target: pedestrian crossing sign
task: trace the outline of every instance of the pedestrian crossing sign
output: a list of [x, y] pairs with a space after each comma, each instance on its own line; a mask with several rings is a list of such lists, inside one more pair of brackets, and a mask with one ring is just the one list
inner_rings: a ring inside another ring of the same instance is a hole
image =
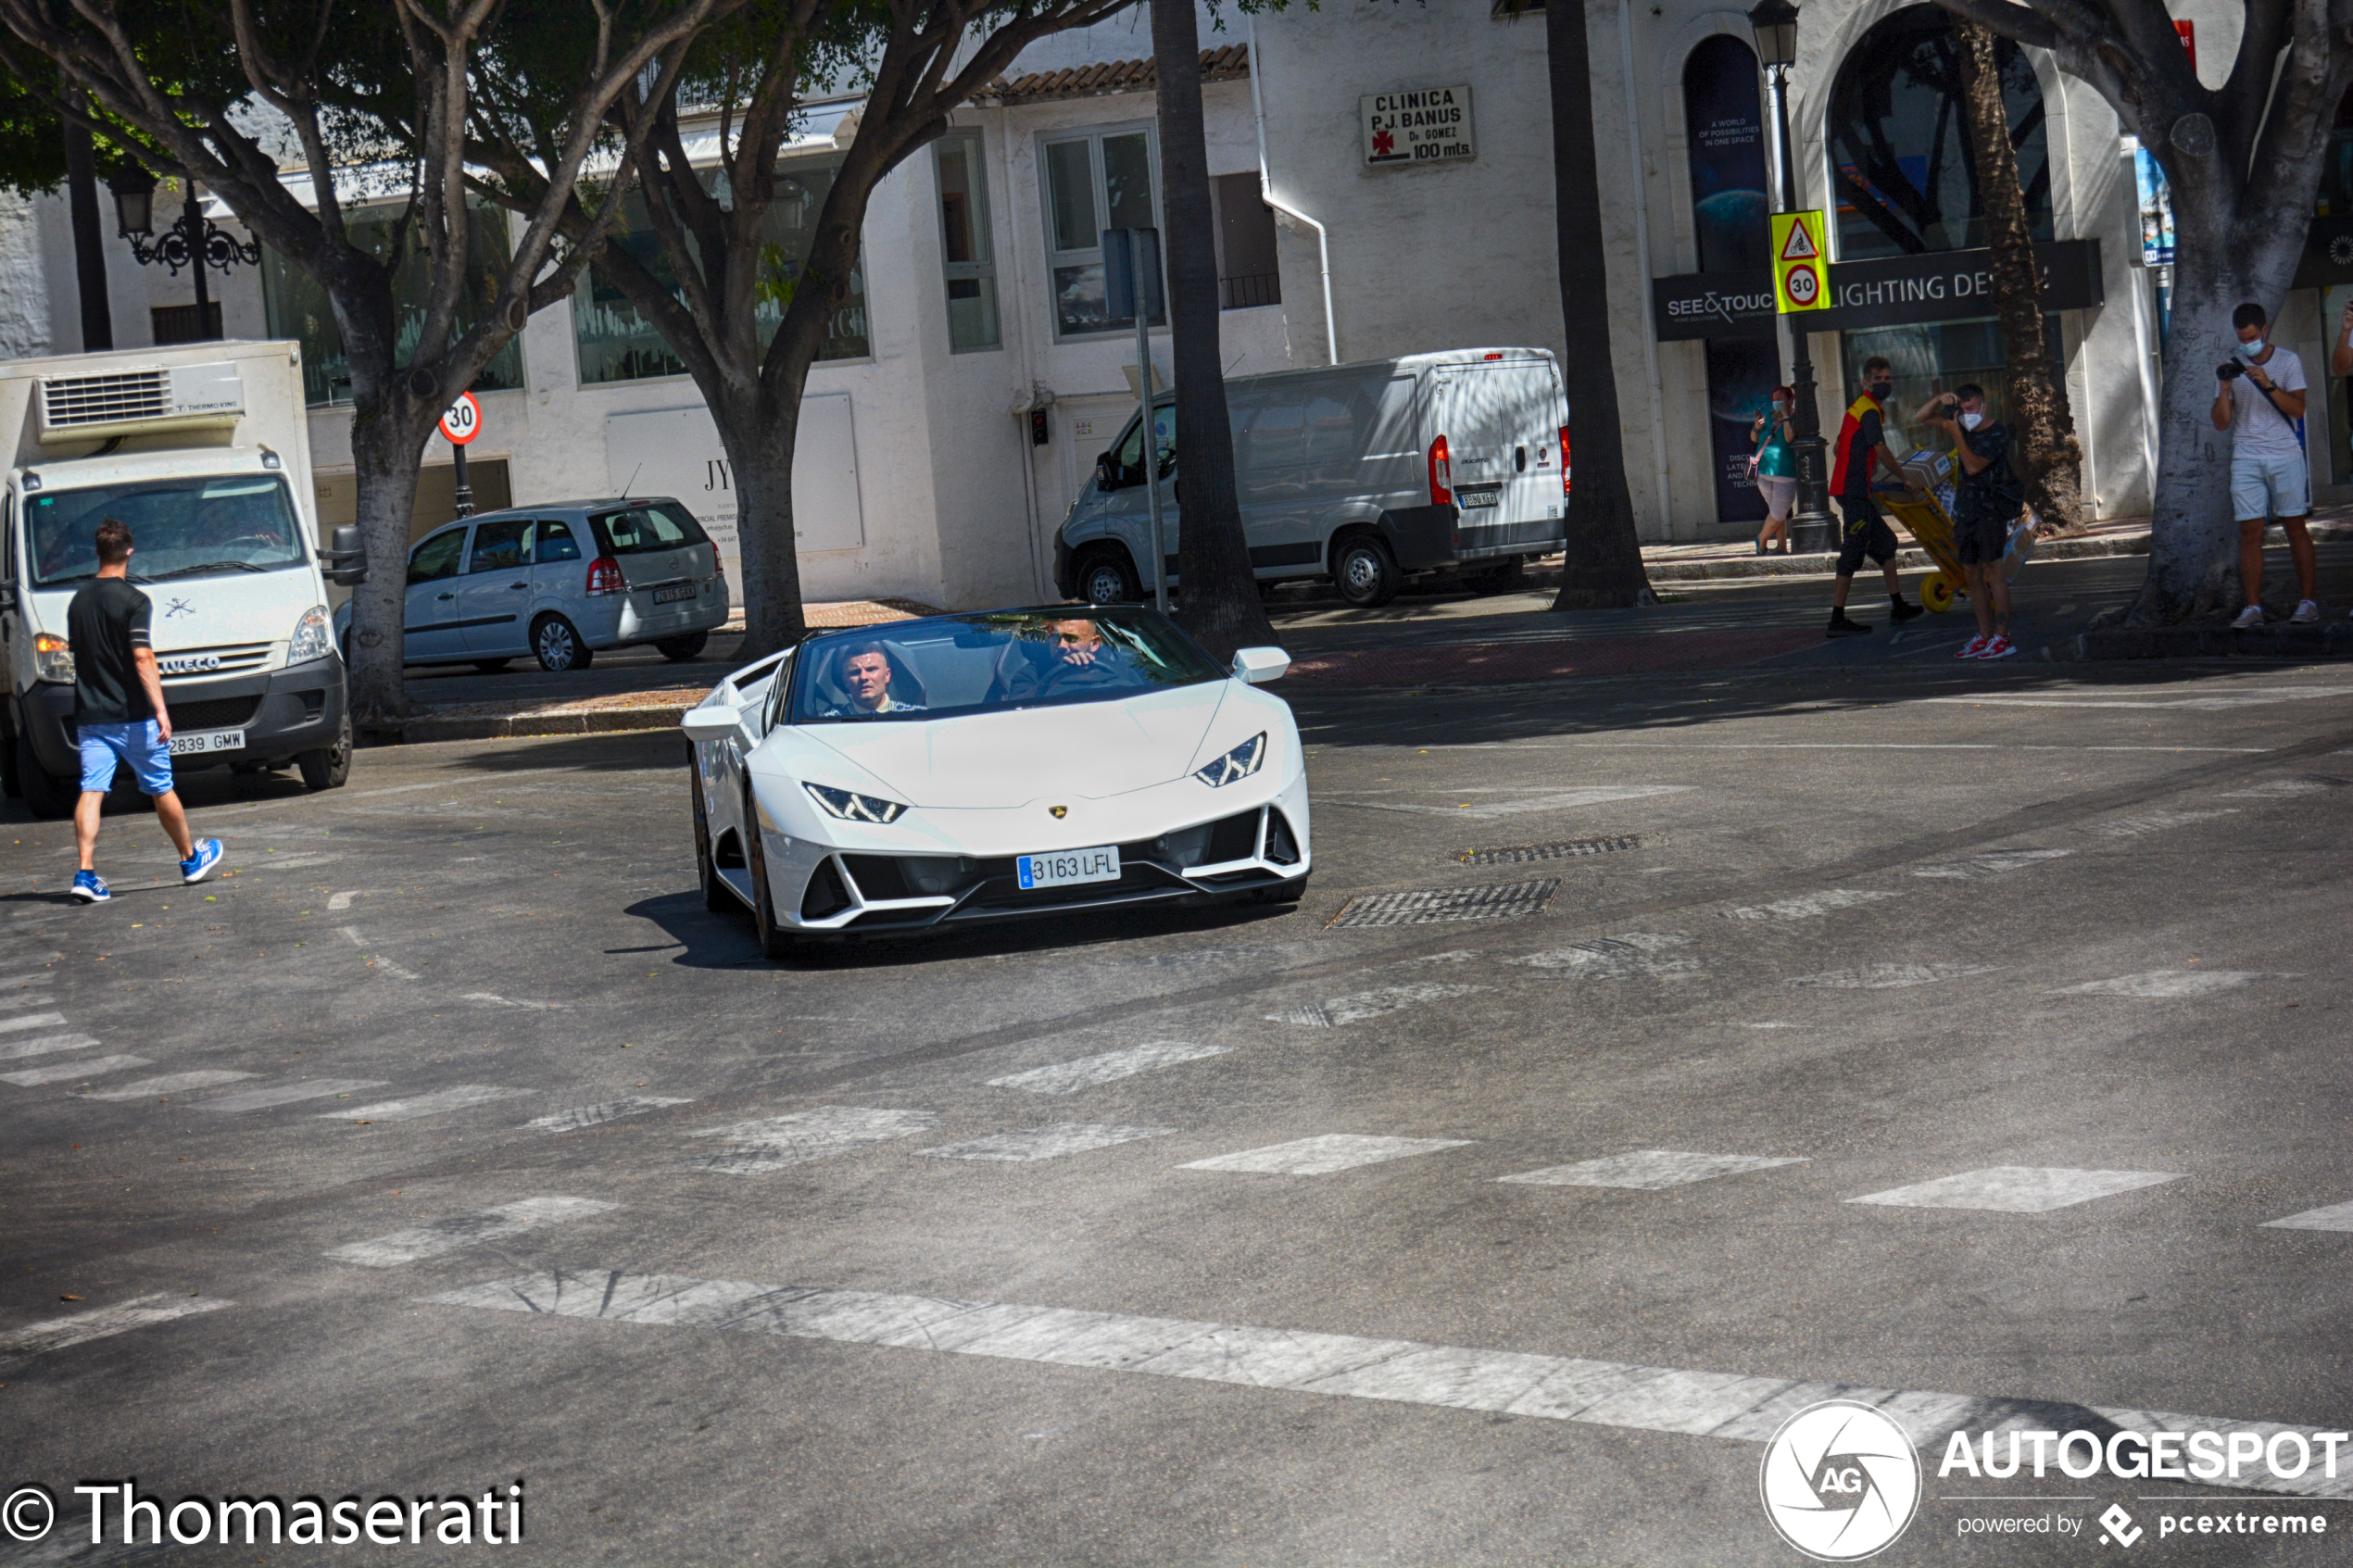
[[1827, 261], [1823, 254], [1823, 214], [1818, 210], [1772, 215], [1771, 224], [1778, 310], [1783, 314], [1826, 308], [1831, 304], [1826, 282]]

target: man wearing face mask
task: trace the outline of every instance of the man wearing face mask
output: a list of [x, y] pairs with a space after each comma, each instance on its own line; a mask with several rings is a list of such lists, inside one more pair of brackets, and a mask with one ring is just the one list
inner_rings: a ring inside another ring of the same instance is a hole
[[2300, 583], [2301, 599], [2291, 619], [2295, 622], [2317, 621], [2316, 559], [2306, 521], [2309, 509], [2309, 482], [2301, 428], [2307, 404], [2307, 383], [2300, 358], [2294, 351], [2267, 343], [2268, 316], [2260, 305], [2247, 301], [2234, 309], [2232, 321], [2239, 340], [2232, 360], [2218, 370], [2218, 393], [2210, 415], [2215, 429], [2233, 434], [2231, 499], [2240, 531], [2240, 570], [2246, 607], [2232, 625], [2238, 629], [2265, 624], [2259, 599], [2263, 565], [2263, 537], [2269, 516], [2280, 518]]
[[2023, 506], [2022, 489], [2009, 463], [2010, 434], [2006, 426], [1987, 417], [1982, 388], [1971, 383], [1934, 398], [1924, 411], [1926, 422], [1940, 428], [1953, 440], [1958, 468], [1953, 514], [1956, 553], [1964, 571], [1980, 634], [1959, 651], [1957, 658], [1994, 659], [2015, 657], [2018, 651], [2007, 636], [2010, 610], [2008, 583], [2003, 559], [2010, 531]]
[[1833, 638], [1869, 633], [1870, 625], [1848, 620], [1845, 610], [1854, 574], [1867, 556], [1881, 567], [1891, 601], [1891, 622], [1899, 625], [1923, 613], [1919, 608], [1904, 601], [1894, 563], [1897, 548], [1894, 533], [1881, 518], [1870, 493], [1874, 469], [1881, 467], [1908, 490], [1899, 461], [1884, 438], [1884, 405], [1894, 389], [1892, 365], [1885, 358], [1873, 356], [1862, 366], [1866, 392], [1851, 405], [1841, 426], [1832, 466], [1831, 486], [1845, 517], [1844, 536], [1837, 561], [1832, 610], [1826, 634]]

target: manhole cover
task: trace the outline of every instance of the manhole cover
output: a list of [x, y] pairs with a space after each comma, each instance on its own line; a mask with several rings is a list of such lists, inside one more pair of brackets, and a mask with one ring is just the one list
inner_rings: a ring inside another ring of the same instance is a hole
[[1453, 859], [1465, 865], [1515, 864], [1614, 852], [1642, 847], [1642, 835], [1631, 834], [1537, 845], [1460, 851]]
[[1557, 878], [1524, 883], [1365, 896], [1351, 900], [1327, 928], [1402, 925], [1473, 920], [1515, 918], [1540, 912], [1557, 886]]

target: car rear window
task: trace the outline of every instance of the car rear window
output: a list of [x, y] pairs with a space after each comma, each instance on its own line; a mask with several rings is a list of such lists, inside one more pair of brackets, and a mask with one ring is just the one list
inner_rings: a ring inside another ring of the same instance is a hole
[[669, 550], [709, 542], [707, 536], [692, 514], [675, 501], [650, 501], [598, 515], [592, 520], [602, 537], [604, 552], [616, 556]]

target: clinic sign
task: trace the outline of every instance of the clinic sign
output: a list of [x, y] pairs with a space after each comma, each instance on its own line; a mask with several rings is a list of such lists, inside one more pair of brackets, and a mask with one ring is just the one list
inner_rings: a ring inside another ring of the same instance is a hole
[[1369, 94], [1359, 97], [1365, 168], [1384, 168], [1473, 158], [1476, 155], [1470, 86], [1465, 84]]
[[[1982, 248], [1831, 264], [1826, 270], [1826, 304], [1798, 319], [1808, 332], [1994, 317], [1991, 251]], [[1653, 313], [1657, 340], [1770, 338], [1776, 334], [1777, 303], [1774, 274], [1761, 270], [1754, 273], [1687, 274], [1653, 280]], [[2043, 272], [2040, 304], [2045, 311], [2096, 307], [2105, 303], [2098, 242], [2088, 239], [2038, 244], [2034, 250]]]

